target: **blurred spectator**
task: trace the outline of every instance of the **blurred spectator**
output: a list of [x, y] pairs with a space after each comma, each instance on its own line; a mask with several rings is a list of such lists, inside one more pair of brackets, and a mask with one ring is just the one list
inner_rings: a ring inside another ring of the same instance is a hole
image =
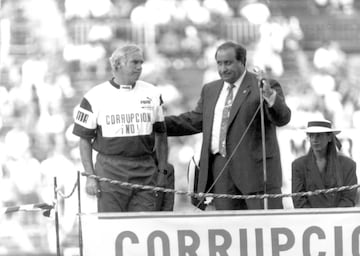
[[230, 7], [227, 1], [225, 0], [204, 0], [203, 3], [204, 7], [210, 11], [210, 12], [218, 14], [224, 17], [229, 16], [233, 16], [233, 12]]
[[216, 40], [214, 39], [212, 43], [204, 50], [204, 57], [206, 65], [207, 65], [205, 70], [203, 76], [202, 84], [205, 84], [214, 80], [216, 80], [220, 78], [218, 73], [217, 64], [217, 63], [213, 61], [213, 59], [215, 55], [217, 47], [218, 44], [219, 46], [222, 42], [222, 40]]
[[331, 75], [324, 73], [319, 73], [313, 75], [311, 79], [311, 85], [317, 97], [317, 102], [319, 107], [320, 112], [324, 113], [324, 118], [331, 120], [334, 124], [339, 127], [344, 125], [340, 120], [343, 112], [342, 97], [340, 93], [336, 89], [336, 84], [334, 79]]
[[350, 113], [346, 115], [346, 111], [352, 111], [351, 102], [347, 101], [352, 97], [347, 97], [349, 90], [348, 75], [347, 60], [345, 52], [341, 48], [339, 43], [335, 41], [330, 41], [325, 43], [314, 52], [313, 61], [316, 72], [312, 77], [311, 83], [315, 92], [319, 95], [324, 104], [324, 113], [327, 113], [326, 118], [330, 120], [338, 127], [344, 128], [345, 127], [351, 127], [351, 121], [345, 119]]
[[203, 6], [202, 5], [199, 0], [183, 0], [182, 3], [183, 8], [186, 10], [187, 15], [188, 19], [194, 23], [199, 25], [204, 24], [210, 22], [210, 11]]
[[[51, 203], [53, 199], [54, 179], [56, 176], [57, 180], [57, 188], [65, 195], [69, 195], [73, 188], [77, 180], [77, 171], [75, 163], [72, 158], [71, 160], [69, 149], [63, 145], [59, 144], [54, 140], [50, 142], [51, 146], [46, 159], [42, 161], [40, 165], [41, 177], [41, 185], [39, 189], [41, 200], [39, 201], [44, 202]], [[60, 207], [59, 208], [59, 212], [62, 218], [62, 230], [67, 233], [70, 232], [74, 224], [77, 208], [77, 196], [73, 196], [64, 200], [64, 198], [58, 197]]]
[[26, 132], [20, 128], [15, 128], [6, 133], [4, 142], [7, 152], [7, 157], [4, 165], [5, 171], [9, 176], [13, 182], [15, 191], [11, 192], [17, 195], [17, 204], [21, 204], [37, 203], [39, 200], [38, 187], [39, 189], [40, 180], [39, 161], [32, 156], [30, 149], [30, 138]]
[[329, 0], [333, 11], [336, 12], [340, 12], [345, 14], [350, 15], [354, 13], [354, 0]]
[[[293, 55], [289, 57], [293, 57], [295, 61], [295, 68], [296, 66], [295, 74], [298, 74], [300, 79], [306, 83], [308, 81], [308, 77], [310, 73], [311, 67], [306, 53], [303, 48], [302, 43], [304, 39], [304, 34], [301, 27], [299, 18], [295, 16], [291, 16], [288, 20], [288, 33], [285, 38], [284, 47], [286, 51], [283, 54], [283, 59], [286, 52], [291, 55]], [[288, 73], [289, 68], [285, 67], [285, 73]], [[293, 69], [289, 72], [294, 71]]]
[[131, 21], [135, 24], [159, 25], [168, 23], [171, 19], [173, 12], [176, 11], [175, 6], [175, 0], [149, 0], [145, 2], [145, 3], [134, 8], [131, 13], [130, 16]]
[[266, 4], [262, 1], [257, 1], [247, 0], [245, 1], [240, 1], [239, 8], [239, 14], [244, 17], [250, 22], [254, 24], [260, 25], [266, 23], [271, 16], [270, 10], [267, 4]]
[[111, 15], [114, 16], [125, 17], [129, 17], [131, 12], [134, 7], [133, 5], [136, 4], [131, 0], [113, 0], [112, 2], [114, 6], [111, 10]]
[[182, 38], [181, 45], [182, 49], [187, 52], [188, 52], [193, 55], [199, 55], [200, 52], [201, 54], [202, 48], [202, 42], [198, 34], [197, 28], [194, 26], [187, 26], [185, 29], [185, 36], [183, 40]]
[[281, 54], [283, 50], [284, 46], [284, 41], [288, 34], [289, 33], [287, 21], [282, 18], [271, 18], [268, 22], [264, 23], [260, 26], [260, 36], [259, 40], [256, 45], [254, 50], [253, 61], [253, 65], [256, 66], [262, 70], [266, 70], [274, 76], [279, 77], [283, 74], [284, 70]]
[[346, 58], [345, 54], [342, 50], [339, 43], [335, 41], [329, 41], [331, 42], [326, 42], [321, 46], [317, 49], [315, 50], [313, 60], [314, 66], [321, 71], [324, 71], [332, 75], [342, 74], [345, 68]]
[[[19, 127], [20, 128], [14, 128], [7, 132], [4, 139], [4, 146], [6, 149], [6, 156], [4, 160], [2, 168], [5, 187], [9, 191], [6, 191], [7, 197], [2, 198], [3, 202], [6, 206], [14, 206], [18, 205], [39, 203], [40, 196], [39, 189], [41, 186], [40, 164], [38, 160], [33, 157], [30, 148], [30, 138], [26, 132], [26, 131]], [[39, 223], [39, 215], [30, 213], [22, 215], [19, 219], [20, 223], [25, 226], [28, 225], [35, 225]]]
[[314, 0], [314, 2], [319, 9], [321, 11], [325, 11], [329, 13], [336, 14], [343, 14], [350, 15], [354, 14], [355, 11], [354, 6], [354, 0]]
[[84, 18], [92, 16], [93, 17], [99, 17], [104, 16], [110, 12], [113, 6], [111, 1], [109, 0], [65, 0], [65, 15], [67, 18], [71, 18], [75, 17]]

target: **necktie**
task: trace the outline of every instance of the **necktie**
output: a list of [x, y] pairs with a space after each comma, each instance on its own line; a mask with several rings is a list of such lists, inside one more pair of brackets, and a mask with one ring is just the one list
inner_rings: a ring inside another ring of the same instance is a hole
[[226, 136], [230, 114], [233, 98], [233, 88], [235, 87], [232, 83], [228, 88], [228, 94], [225, 101], [225, 105], [223, 109], [221, 124], [220, 130], [219, 147], [219, 152], [224, 158], [226, 155]]

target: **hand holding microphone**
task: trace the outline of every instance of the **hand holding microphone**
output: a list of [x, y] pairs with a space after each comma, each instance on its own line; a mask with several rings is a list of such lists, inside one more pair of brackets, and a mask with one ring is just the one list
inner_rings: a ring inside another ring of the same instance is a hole
[[257, 75], [259, 87], [261, 90], [263, 96], [268, 99], [272, 96], [275, 91], [271, 88], [271, 86], [269, 82], [265, 77], [264, 79], [264, 72], [260, 69], [256, 67], [255, 69], [254, 67], [254, 71]]
[[272, 96], [275, 91], [272, 89], [270, 84], [267, 79], [262, 78], [260, 81], [261, 90], [263, 94], [264, 97], [268, 99], [269, 98]]

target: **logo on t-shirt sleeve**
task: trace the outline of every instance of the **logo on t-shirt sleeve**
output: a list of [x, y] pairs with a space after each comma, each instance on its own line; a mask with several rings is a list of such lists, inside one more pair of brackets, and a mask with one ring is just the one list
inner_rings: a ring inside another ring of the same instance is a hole
[[76, 116], [76, 120], [82, 123], [87, 123], [89, 119], [89, 114], [87, 114], [80, 110], [79, 109]]
[[75, 110], [74, 115], [75, 123], [89, 129], [93, 129], [96, 125], [94, 122], [93, 117], [94, 119], [94, 114], [91, 112], [83, 108], [79, 107]]

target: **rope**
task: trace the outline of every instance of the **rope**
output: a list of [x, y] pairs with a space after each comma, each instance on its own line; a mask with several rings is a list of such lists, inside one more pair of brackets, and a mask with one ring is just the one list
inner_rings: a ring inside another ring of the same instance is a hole
[[[312, 196], [316, 195], [325, 194], [336, 193], [360, 188], [360, 184], [356, 184], [347, 186], [336, 187], [327, 189], [320, 189], [312, 191], [300, 192], [295, 193], [277, 194], [246, 195], [215, 194], [213, 193], [196, 193], [188, 191], [182, 191], [168, 188], [137, 184], [115, 180], [85, 173], [81, 173], [81, 175], [86, 177], [95, 179], [100, 182], [106, 182], [117, 185], [130, 188], [135, 189], [151, 190], [156, 192], [173, 193], [179, 195], [183, 195], [191, 197], [200, 198], [212, 197], [215, 198], [243, 199], [259, 199], [274, 198], [295, 197]], [[45, 210], [44, 215], [49, 212], [54, 208], [56, 204], [54, 202], [52, 205], [45, 203], [38, 203], [36, 204], [29, 204], [4, 208], [0, 208], [0, 214], [6, 214], [19, 211]], [[70, 194], [65, 196], [61, 191], [57, 190], [57, 191], [62, 197], [66, 199], [72, 196], [74, 192], [77, 187], [78, 183], [76, 182]]]
[[59, 195], [61, 197], [65, 199], [67, 199], [71, 197], [74, 193], [76, 189], [78, 184], [77, 181], [76, 181], [73, 187], [71, 192], [67, 195], [66, 195], [59, 189], [56, 190], [56, 191]]
[[192, 197], [201, 198], [209, 197], [218, 198], [243, 199], [255, 199], [276, 198], [293, 197], [310, 196], [324, 194], [334, 193], [356, 189], [360, 187], [360, 184], [356, 184], [354, 185], [337, 187], [326, 189], [318, 189], [320, 190], [302, 192], [282, 194], [272, 194], [250, 195], [235, 195], [225, 194], [203, 193], [197, 193], [186, 191], [181, 191], [173, 189], [166, 188], [147, 185], [136, 184], [114, 180], [108, 178], [100, 177], [99, 176], [85, 173], [81, 175], [91, 178], [95, 179], [100, 182], [106, 182], [117, 185], [127, 187], [134, 189], [152, 190], [157, 192], [172, 193], [180, 195], [184, 195]]

